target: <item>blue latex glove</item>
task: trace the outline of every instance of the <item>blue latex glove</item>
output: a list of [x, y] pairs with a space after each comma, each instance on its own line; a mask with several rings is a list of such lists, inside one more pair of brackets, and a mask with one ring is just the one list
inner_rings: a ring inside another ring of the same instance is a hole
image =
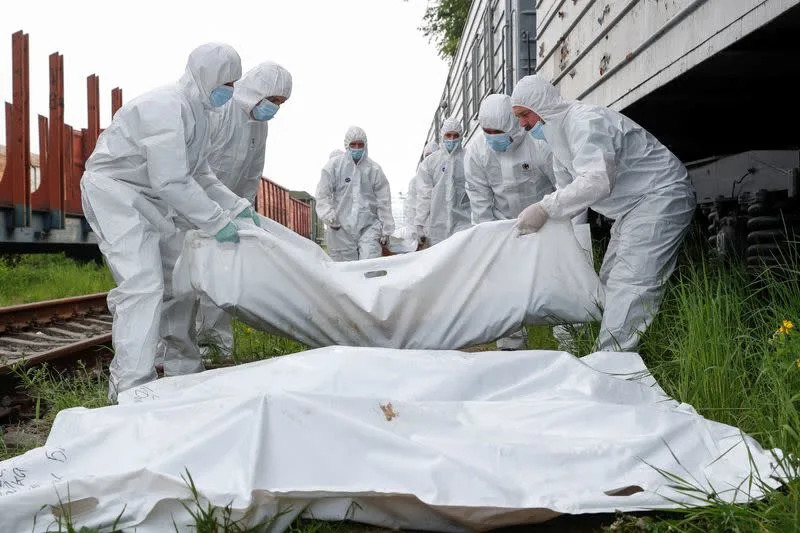
[[218, 232], [216, 233], [214, 237], [217, 241], [221, 243], [226, 242], [238, 243], [240, 239], [239, 238], [238, 231], [235, 225], [231, 222], [230, 222]]
[[250, 208], [246, 208], [239, 213], [235, 218], [251, 218], [254, 223], [257, 227], [260, 227], [260, 221], [258, 215]]

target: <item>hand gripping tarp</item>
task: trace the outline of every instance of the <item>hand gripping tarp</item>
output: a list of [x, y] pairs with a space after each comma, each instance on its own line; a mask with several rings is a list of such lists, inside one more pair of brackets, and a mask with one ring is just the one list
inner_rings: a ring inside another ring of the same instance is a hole
[[549, 222], [540, 233], [516, 238], [512, 220], [482, 224], [459, 233], [429, 249], [409, 254], [350, 262], [334, 262], [309, 241], [270, 222], [266, 230], [242, 228], [239, 244], [221, 244], [197, 232], [189, 232], [174, 276], [177, 291], [196, 290], [252, 327], [297, 339], [312, 347], [339, 345], [421, 349], [456, 349], [497, 339], [525, 324], [587, 322], [597, 315], [602, 298], [597, 277], [569, 223]]
[[120, 405], [98, 409], [73, 408], [59, 413], [45, 446], [0, 463], [0, 530], [7, 533], [44, 531], [56, 520], [52, 511], [69, 502], [75, 526], [109, 527], [119, 515], [118, 528], [150, 533], [190, 529], [191, 519], [182, 505], [191, 496], [180, 476], [189, 470], [204, 505], [231, 506], [233, 517], [253, 525], [283, 511], [271, 530], [280, 533], [298, 514], [328, 520], [350, 519], [386, 527], [446, 531], [475, 530], [545, 521], [562, 513], [594, 513], [666, 508], [702, 504], [691, 493], [674, 490], [675, 481], [656, 469], [679, 476], [724, 500], [742, 502], [762, 495], [755, 476], [772, 485], [773, 456], [736, 428], [707, 420], [692, 409], [667, 397], [635, 353], [599, 353], [578, 359], [564, 352], [544, 351], [466, 353], [340, 347], [330, 347], [249, 364], [161, 380], [121, 393]]

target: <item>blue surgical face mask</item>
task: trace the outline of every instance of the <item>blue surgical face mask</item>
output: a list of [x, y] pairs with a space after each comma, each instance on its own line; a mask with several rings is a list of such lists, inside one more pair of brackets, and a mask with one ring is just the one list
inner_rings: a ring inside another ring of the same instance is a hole
[[532, 138], [539, 140], [543, 140], [546, 141], [543, 130], [544, 123], [540, 119], [529, 132]]
[[364, 153], [364, 149], [347, 148], [350, 153], [354, 161], [358, 161], [363, 157]]
[[252, 115], [255, 120], [262, 121], [267, 121], [273, 118], [279, 109], [279, 106], [265, 99], [258, 103], [252, 110]]
[[484, 133], [487, 142], [494, 151], [501, 152], [505, 152], [510, 145], [512, 144], [512, 140], [509, 135], [505, 133], [495, 134], [490, 134]]
[[219, 107], [223, 105], [229, 101], [233, 94], [233, 88], [227, 85], [223, 85], [214, 89], [210, 94], [210, 102], [213, 107]]
[[450, 153], [452, 153], [459, 146], [461, 142], [460, 138], [457, 139], [447, 140], [442, 141], [446, 150]]

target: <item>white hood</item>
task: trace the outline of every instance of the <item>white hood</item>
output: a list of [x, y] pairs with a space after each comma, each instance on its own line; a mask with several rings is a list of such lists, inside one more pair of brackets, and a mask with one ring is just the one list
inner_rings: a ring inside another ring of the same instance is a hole
[[286, 69], [271, 61], [267, 61], [260, 64], [249, 71], [235, 84], [233, 100], [248, 114], [252, 111], [253, 107], [265, 98], [272, 96], [290, 97], [292, 89], [292, 76]]
[[494, 94], [488, 96], [482, 101], [479, 112], [479, 123], [482, 129], [488, 128], [505, 132], [513, 139], [514, 145], [518, 144], [525, 134], [525, 132], [519, 125], [518, 120], [513, 116], [511, 96], [503, 94]]
[[557, 88], [543, 78], [537, 75], [529, 75], [519, 81], [512, 92], [511, 101], [512, 106], [520, 106], [530, 109], [540, 116], [546, 123], [556, 120], [565, 113], [573, 101], [564, 99]]
[[207, 43], [198, 47], [191, 52], [188, 59], [185, 74], [179, 79], [179, 86], [188, 92], [191, 97], [200, 101], [206, 109], [211, 109], [210, 94], [214, 89], [228, 83], [237, 81], [241, 77], [242, 71], [240, 56], [231, 46], [221, 43]]

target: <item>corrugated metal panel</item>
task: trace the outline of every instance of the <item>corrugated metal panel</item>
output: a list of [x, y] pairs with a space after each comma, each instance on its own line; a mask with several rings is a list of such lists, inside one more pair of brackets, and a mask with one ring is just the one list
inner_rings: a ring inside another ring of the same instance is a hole
[[309, 204], [291, 197], [289, 190], [266, 178], [262, 177], [260, 185], [257, 189], [256, 210], [262, 215], [276, 221], [281, 224], [306, 237], [311, 239], [311, 208]]
[[[9, 207], [13, 206], [13, 197], [11, 189], [11, 183], [13, 179], [13, 170], [7, 161], [6, 150], [4, 147], [2, 154], [2, 174], [0, 174], [0, 206]], [[5, 103], [5, 110], [6, 144], [9, 145], [10, 143], [12, 132], [11, 109], [11, 104]]]
[[[477, 120], [480, 104], [487, 95], [498, 93], [510, 93], [517, 79], [532, 69], [527, 60], [524, 65], [520, 61], [526, 56], [517, 50], [522, 46], [532, 46], [532, 23], [528, 29], [528, 18], [535, 18], [534, 0], [473, 0], [458, 50], [450, 68], [439, 106], [435, 111], [426, 141], [439, 141], [439, 128], [444, 119], [451, 116], [461, 121], [465, 131], [464, 139], [467, 143], [478, 127]], [[535, 54], [531, 49], [530, 56]]]
[[538, 72], [557, 83], [564, 96], [622, 109], [692, 68], [750, 32], [765, 24], [800, 2], [795, 0], [675, 0], [668, 2], [629, 0], [614, 2], [568, 2], [550, 0], [542, 2], [538, 28]]
[[288, 209], [288, 205], [289, 194], [287, 189], [265, 178], [262, 178], [262, 185], [264, 189], [265, 207], [266, 212], [261, 214], [276, 221], [285, 226], [289, 227]]
[[303, 202], [290, 197], [291, 224], [290, 228], [304, 237], [311, 238], [311, 206]]
[[74, 131], [72, 127], [66, 126], [65, 141], [67, 141], [65, 153], [64, 171], [65, 195], [65, 213], [72, 215], [83, 215], [81, 198], [80, 181], [84, 171], [84, 143], [83, 136], [80, 132]]

